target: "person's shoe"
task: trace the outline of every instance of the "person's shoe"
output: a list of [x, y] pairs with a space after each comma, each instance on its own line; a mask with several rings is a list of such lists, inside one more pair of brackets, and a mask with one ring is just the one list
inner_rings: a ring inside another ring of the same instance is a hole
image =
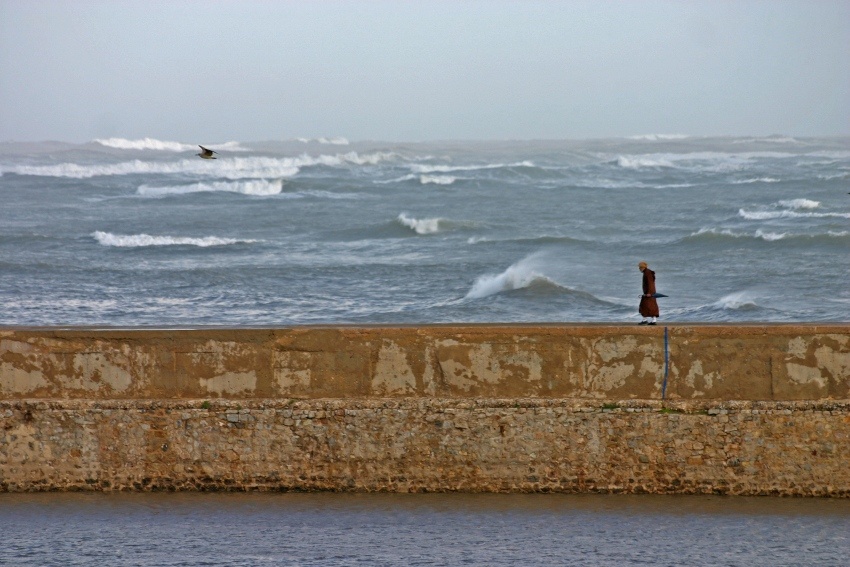
[[639, 325], [645, 325], [649, 324], [649, 322], [645, 320], [639, 323]]
[[655, 325], [658, 323], [654, 322], [649, 322], [648, 325]]

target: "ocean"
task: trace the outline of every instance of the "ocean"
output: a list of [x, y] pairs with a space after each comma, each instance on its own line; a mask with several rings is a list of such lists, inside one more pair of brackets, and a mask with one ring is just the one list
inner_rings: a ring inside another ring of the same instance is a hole
[[745, 322], [848, 322], [850, 312], [850, 138], [726, 137], [651, 136], [600, 140], [393, 143], [349, 141], [341, 138], [252, 142], [200, 143], [218, 152], [216, 160], [202, 160], [194, 143], [148, 139], [101, 138], [84, 144], [0, 142], [0, 325], [94, 326], [286, 326], [310, 324], [364, 324], [580, 322], [635, 323], [642, 279], [636, 264], [645, 260], [656, 273], [662, 323]]
[[0, 494], [1, 564], [15, 567], [78, 566], [293, 566], [540, 566], [613, 567], [654, 565], [660, 567], [688, 565], [741, 567], [846, 566], [850, 545], [850, 501], [839, 499], [799, 499], [696, 496], [517, 494], [206, 494], [200, 493], [78, 494]]

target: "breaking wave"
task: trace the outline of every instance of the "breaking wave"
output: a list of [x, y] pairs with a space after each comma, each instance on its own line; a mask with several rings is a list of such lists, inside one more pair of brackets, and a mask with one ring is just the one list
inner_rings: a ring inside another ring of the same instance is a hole
[[[676, 153], [658, 153], [627, 155], [619, 155], [614, 162], [617, 166], [627, 169], [649, 169], [672, 168], [681, 169], [689, 171], [718, 172], [739, 171], [756, 159], [777, 159], [798, 157], [799, 154], [763, 151], [757, 152], [722, 152], [704, 151], [702, 152]], [[743, 183], [762, 181], [762, 179], [744, 180]]]
[[439, 218], [421, 219], [416, 219], [408, 216], [404, 213], [400, 213], [396, 220], [402, 225], [421, 235], [439, 233], [441, 222], [445, 222], [444, 220]]
[[133, 140], [122, 138], [109, 138], [107, 139], [95, 139], [91, 141], [104, 146], [118, 149], [137, 150], [150, 150], [180, 152], [193, 150], [196, 146], [170, 141], [163, 141], [151, 138], [146, 138]]
[[217, 181], [210, 183], [193, 183], [189, 185], [173, 185], [162, 187], [152, 187], [148, 185], [142, 185], [137, 191], [139, 195], [158, 197], [164, 195], [184, 195], [188, 193], [197, 193], [221, 191], [232, 193], [240, 193], [244, 195], [253, 195], [265, 197], [279, 194], [283, 189], [283, 181], [279, 179], [268, 181], [261, 179], [253, 179], [249, 181]]
[[747, 211], [743, 209], [739, 209], [738, 214], [741, 217], [748, 220], [768, 220], [784, 218], [850, 218], [850, 213], [825, 213], [797, 212], [792, 210], [770, 211]]
[[630, 136], [626, 139], [636, 140], [649, 141], [657, 141], [680, 140], [689, 138], [690, 136], [682, 134], [647, 134], [643, 135]]
[[307, 143], [315, 142], [320, 144], [333, 145], [349, 145], [349, 140], [343, 137], [333, 137], [329, 138], [321, 137], [319, 138], [310, 139], [306, 138], [297, 138], [298, 141], [306, 144]]
[[598, 298], [586, 293], [577, 291], [562, 285], [539, 271], [534, 267], [539, 254], [534, 254], [512, 265], [500, 274], [486, 274], [477, 278], [464, 299], [478, 299], [509, 291], [524, 289], [540, 289], [578, 295], [585, 299], [596, 302], [602, 302]]
[[756, 302], [755, 298], [751, 292], [743, 291], [726, 295], [711, 305], [711, 307], [721, 310], [754, 310], [760, 307]]
[[667, 168], [674, 167], [671, 161], [666, 159], [646, 157], [636, 156], [620, 156], [617, 160], [617, 165], [620, 167], [630, 169], [655, 168]]
[[826, 233], [812, 234], [794, 234], [786, 232], [774, 232], [758, 229], [753, 233], [737, 232], [728, 229], [704, 228], [682, 239], [681, 242], [698, 242], [703, 241], [708, 242], [713, 240], [728, 239], [756, 239], [770, 242], [782, 240], [795, 241], [815, 241], [830, 242], [837, 238], [842, 240], [850, 235], [850, 231], [827, 231]]
[[420, 184], [426, 184], [449, 185], [455, 182], [457, 178], [452, 176], [446, 175], [420, 175]]
[[421, 174], [440, 173], [448, 173], [460, 171], [472, 171], [518, 167], [536, 167], [531, 161], [526, 160], [521, 162], [475, 165], [468, 165], [464, 166], [458, 165], [442, 165], [414, 164], [410, 166], [412, 172]]
[[[94, 139], [92, 142], [108, 147], [127, 150], [146, 150], [180, 152], [197, 150], [198, 145], [187, 144], [171, 141], [163, 141], [146, 137], [146, 138], [133, 140], [121, 138]], [[232, 141], [221, 144], [206, 144], [206, 147], [219, 151], [250, 151], [241, 147], [239, 142]]]
[[140, 247], [184, 245], [201, 247], [222, 246], [243, 243], [254, 243], [258, 240], [243, 240], [210, 236], [200, 238], [165, 236], [154, 236], [146, 234], [128, 235], [119, 235], [108, 232], [98, 231], [91, 234], [102, 246], [135, 248]]
[[814, 209], [820, 207], [820, 202], [801, 198], [802, 199], [783, 200], [779, 201], [777, 205], [791, 209]]
[[346, 154], [276, 158], [255, 156], [246, 157], [220, 158], [216, 160], [186, 159], [169, 162], [135, 160], [113, 164], [93, 165], [84, 165], [73, 163], [65, 163], [48, 166], [37, 166], [19, 165], [8, 171], [21, 175], [26, 175], [83, 179], [100, 176], [139, 174], [164, 174], [185, 173], [201, 175], [213, 175], [230, 179], [291, 177], [297, 174], [301, 168], [320, 165], [334, 167], [346, 165], [374, 165], [392, 157], [396, 154], [385, 152], [361, 155], [356, 152], [350, 152]]
[[762, 177], [758, 178], [753, 178], [733, 181], [730, 183], [738, 185], [741, 184], [766, 183], [777, 183], [781, 181], [780, 179], [767, 177]]

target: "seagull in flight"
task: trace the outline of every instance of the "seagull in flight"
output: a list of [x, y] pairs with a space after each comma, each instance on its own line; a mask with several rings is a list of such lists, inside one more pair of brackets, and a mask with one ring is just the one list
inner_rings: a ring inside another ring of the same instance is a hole
[[212, 155], [218, 152], [213, 151], [200, 145], [199, 144], [199, 148], [201, 148], [201, 152], [196, 155], [204, 159], [218, 159]]

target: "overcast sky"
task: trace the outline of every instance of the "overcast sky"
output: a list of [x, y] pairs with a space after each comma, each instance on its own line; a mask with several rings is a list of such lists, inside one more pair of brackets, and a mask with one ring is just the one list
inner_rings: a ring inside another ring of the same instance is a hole
[[107, 137], [216, 142], [343, 136], [351, 140], [389, 140], [582, 138], [652, 134], [725, 135], [850, 135], [850, 4], [847, 0], [757, 1], [456, 1], [168, 1], [0, 0], [0, 140], [58, 140], [78, 142]]

